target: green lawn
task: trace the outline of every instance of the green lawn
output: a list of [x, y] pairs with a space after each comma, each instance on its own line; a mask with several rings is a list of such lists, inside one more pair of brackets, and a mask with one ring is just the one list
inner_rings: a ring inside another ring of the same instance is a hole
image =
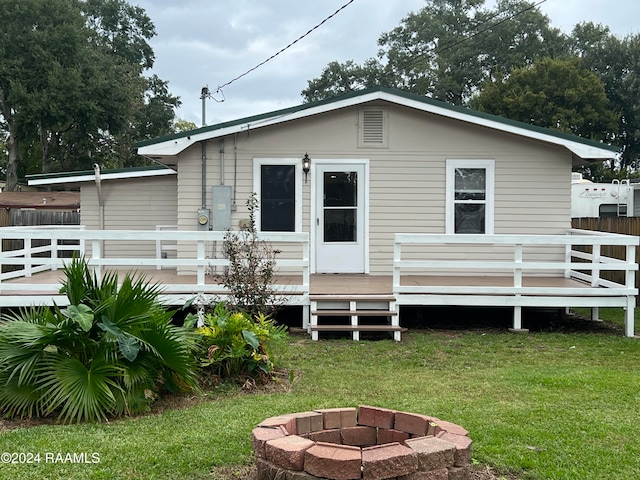
[[[0, 478], [23, 479], [219, 479], [222, 467], [227, 478], [234, 478], [233, 469], [253, 462], [250, 432], [262, 419], [282, 413], [366, 404], [427, 414], [460, 424], [469, 430], [473, 444], [473, 460], [525, 479], [635, 480], [640, 478], [640, 340], [622, 337], [619, 313], [604, 311], [601, 315], [613, 318], [615, 327], [564, 333], [532, 332], [527, 335], [507, 333], [501, 329], [411, 331], [400, 344], [387, 340], [374, 341], [326, 340], [312, 342], [306, 337], [294, 335], [280, 353], [282, 366], [297, 373], [292, 385], [285, 374], [282, 387], [270, 393], [240, 393], [228, 388], [191, 407], [160, 414], [96, 425], [42, 426], [1, 432], [0, 452], [40, 453], [40, 463], [0, 465]], [[85, 453], [89, 461], [99, 459], [99, 463], [52, 463], [46, 454]]]

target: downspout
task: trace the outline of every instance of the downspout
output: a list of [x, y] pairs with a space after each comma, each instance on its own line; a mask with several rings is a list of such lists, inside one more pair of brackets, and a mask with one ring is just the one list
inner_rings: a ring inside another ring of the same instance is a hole
[[[101, 186], [100, 166], [96, 162], [93, 166], [95, 174], [95, 181], [97, 192], [99, 211], [99, 229], [104, 232], [105, 229], [104, 206], [104, 201]], [[103, 259], [105, 254], [104, 249], [104, 241], [100, 240], [99, 245], [100, 251], [100, 255]]]
[[96, 162], [93, 166], [95, 174], [95, 182], [97, 190], [98, 203], [99, 209], [99, 229], [104, 230], [105, 223], [104, 218], [104, 203], [101, 186], [100, 166]]

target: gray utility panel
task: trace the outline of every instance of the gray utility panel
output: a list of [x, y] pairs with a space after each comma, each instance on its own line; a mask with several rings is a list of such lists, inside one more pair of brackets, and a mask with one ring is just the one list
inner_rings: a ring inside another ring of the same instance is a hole
[[218, 185], [212, 187], [212, 210], [211, 229], [214, 231], [225, 231], [231, 228], [231, 187], [224, 185]]

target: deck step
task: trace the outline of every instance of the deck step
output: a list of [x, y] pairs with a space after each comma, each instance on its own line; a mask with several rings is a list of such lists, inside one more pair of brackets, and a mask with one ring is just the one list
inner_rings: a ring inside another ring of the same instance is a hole
[[[310, 324], [307, 326], [313, 340], [319, 340], [319, 332], [351, 332], [353, 340], [359, 340], [361, 332], [387, 332], [393, 335], [394, 340], [401, 341], [401, 332], [407, 330], [399, 326], [399, 314], [396, 307], [396, 297], [388, 294], [364, 294], [360, 293], [348, 294], [340, 294], [310, 295], [311, 306], [310, 313]], [[344, 324], [337, 320], [329, 321], [333, 324], [319, 324], [321, 319], [325, 319], [325, 323], [329, 322], [325, 317], [347, 317], [348, 321]], [[372, 316], [383, 321], [374, 321]]]
[[309, 300], [321, 302], [340, 301], [373, 302], [377, 301], [384, 302], [395, 302], [396, 300], [395, 296], [391, 295], [371, 294], [340, 295], [326, 294], [321, 295], [310, 295]]
[[324, 310], [320, 309], [321, 310], [313, 310], [310, 315], [319, 316], [381, 316], [385, 317], [394, 316], [398, 315], [398, 312], [387, 310], [334, 310], [328, 309]]
[[356, 331], [365, 332], [404, 332], [408, 330], [404, 327], [388, 325], [313, 325], [310, 327], [311, 331], [340, 332], [352, 332]]

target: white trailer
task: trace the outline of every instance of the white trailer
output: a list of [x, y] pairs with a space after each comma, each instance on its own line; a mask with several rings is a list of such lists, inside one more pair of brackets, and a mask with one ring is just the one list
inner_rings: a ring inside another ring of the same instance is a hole
[[615, 180], [611, 183], [595, 183], [582, 179], [582, 174], [574, 173], [572, 177], [572, 195], [571, 212], [572, 218], [597, 217], [640, 216], [640, 183], [633, 183], [628, 180]]

